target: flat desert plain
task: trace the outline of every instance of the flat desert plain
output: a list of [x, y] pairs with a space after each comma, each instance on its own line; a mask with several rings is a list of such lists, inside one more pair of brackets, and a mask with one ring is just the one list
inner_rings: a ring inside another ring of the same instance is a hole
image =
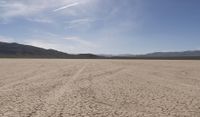
[[171, 61], [165, 60], [81, 60], [47, 59], [0, 59], [0, 117], [200, 117], [200, 61], [183, 61], [175, 60]]

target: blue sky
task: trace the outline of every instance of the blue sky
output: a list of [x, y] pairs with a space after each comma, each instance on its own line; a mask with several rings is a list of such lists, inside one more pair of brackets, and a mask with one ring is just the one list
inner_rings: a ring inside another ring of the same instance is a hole
[[24, 44], [28, 44], [45, 48], [51, 48], [70, 53], [85, 53], [108, 54], [140, 54], [158, 51], [172, 51], [195, 50], [200, 50], [200, 0], [0, 0], [0, 41], [12, 42], [16, 42]]

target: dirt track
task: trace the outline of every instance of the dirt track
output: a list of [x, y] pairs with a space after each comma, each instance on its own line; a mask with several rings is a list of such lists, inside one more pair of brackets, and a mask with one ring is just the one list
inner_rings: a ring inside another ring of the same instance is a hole
[[52, 60], [10, 59], [0, 59], [0, 117], [200, 117], [200, 61], [159, 61], [137, 60], [57, 60]]

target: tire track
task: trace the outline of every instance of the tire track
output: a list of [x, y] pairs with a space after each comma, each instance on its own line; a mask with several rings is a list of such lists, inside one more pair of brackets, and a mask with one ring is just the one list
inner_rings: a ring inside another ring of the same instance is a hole
[[85, 88], [90, 86], [93, 85], [92, 81], [98, 79], [96, 78], [100, 78], [105, 77], [103, 78], [107, 77], [106, 78], [118, 73], [124, 70], [126, 68], [121, 67], [119, 68], [113, 69], [105, 71], [101, 73], [94, 74], [93, 72], [93, 74], [89, 73], [88, 74], [88, 75], [82, 78], [80, 78], [76, 81], [75, 82], [76, 86], [77, 84], [79, 88]]
[[[37, 111], [33, 113], [35, 114], [30, 114], [32, 115], [28, 117], [33, 117], [33, 116], [37, 117], [41, 117], [41, 113], [46, 113], [42, 115], [48, 116], [45, 114], [50, 114], [52, 112], [50, 111], [52, 106], [56, 108], [59, 106], [63, 106], [62, 105], [58, 105], [58, 102], [62, 101], [62, 97], [63, 97], [65, 93], [69, 93], [73, 91], [75, 89], [73, 89], [75, 85], [74, 84], [74, 83], [79, 76], [84, 70], [86, 67], [86, 65], [82, 65], [84, 66], [80, 68], [76, 73], [76, 74], [71, 77], [72, 78], [65, 82], [64, 85], [62, 87], [55, 91], [52, 91], [48, 96], [44, 102], [45, 103], [40, 105], [43, 105], [42, 109], [38, 110], [35, 110]], [[49, 111], [50, 113], [48, 113]], [[61, 111], [60, 113], [62, 113]]]
[[[49, 98], [48, 101], [48, 102], [51, 101], [49, 102], [56, 100], [57, 100], [61, 97], [63, 96], [66, 91], [68, 92], [71, 91], [72, 87], [69, 87], [73, 85], [74, 87], [73, 83], [74, 85], [74, 82], [82, 72], [85, 68], [86, 66], [85, 64], [83, 67], [79, 69], [77, 73], [70, 79], [65, 83], [64, 84], [62, 88], [61, 88], [52, 95], [54, 96], [48, 96], [53, 98]], [[67, 88], [68, 90], [66, 90]]]
[[[125, 69], [121, 67], [119, 68], [113, 69], [99, 73], [91, 75], [90, 72], [88, 75], [84, 76], [83, 77], [76, 80], [75, 81], [76, 86], [74, 87], [78, 89], [76, 89], [71, 93], [77, 97], [70, 97], [72, 101], [73, 99], [74, 104], [70, 105], [71, 104], [66, 104], [69, 106], [65, 110], [65, 115], [81, 116], [85, 115], [90, 116], [94, 116], [94, 114], [100, 115], [104, 116], [105, 113], [102, 111], [106, 111], [107, 114], [112, 114], [113, 111], [117, 111], [117, 113], [119, 109], [121, 111], [124, 113], [128, 113], [125, 111], [121, 110], [117, 107], [116, 106], [98, 98], [95, 92], [95, 90], [93, 86], [95, 85], [92, 80], [98, 80], [96, 79], [102, 76], [106, 76], [105, 78], [113, 76], [115, 74]], [[66, 112], [70, 112], [70, 109], [77, 110], [76, 112], [66, 113]], [[99, 112], [96, 111], [98, 110]]]

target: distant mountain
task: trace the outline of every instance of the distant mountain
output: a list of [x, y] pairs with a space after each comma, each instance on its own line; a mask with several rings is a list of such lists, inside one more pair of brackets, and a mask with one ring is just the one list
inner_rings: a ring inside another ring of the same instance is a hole
[[0, 42], [0, 58], [61, 58], [78, 59], [82, 59], [88, 58], [86, 59], [95, 58], [99, 58], [99, 56], [91, 54], [81, 54], [77, 55], [73, 54], [69, 54], [55, 50], [51, 49], [45, 49], [28, 45], [24, 45], [16, 43], [12, 43]]
[[12, 43], [0, 42], [0, 58], [54, 58], [73, 59], [193, 59], [200, 60], [200, 51], [193, 51], [175, 52], [159, 52], [151, 53], [143, 55], [133, 55], [129, 54], [119, 55], [113, 56], [115, 55], [104, 55], [86, 54], [70, 54], [62, 52], [52, 49], [45, 49], [28, 45], [25, 45], [16, 43]]
[[174, 60], [179, 59], [193, 59], [200, 60], [200, 51], [196, 50], [195, 51], [191, 51], [175, 52], [158, 52], [152, 53], [141, 55], [129, 55], [115, 56], [112, 58], [128, 59], [173, 59], [171, 60], [176, 59]]
[[200, 56], [200, 51], [194, 50], [196, 51], [190, 51], [176, 52], [158, 52], [147, 54], [144, 56], [158, 57], [195, 57]]

